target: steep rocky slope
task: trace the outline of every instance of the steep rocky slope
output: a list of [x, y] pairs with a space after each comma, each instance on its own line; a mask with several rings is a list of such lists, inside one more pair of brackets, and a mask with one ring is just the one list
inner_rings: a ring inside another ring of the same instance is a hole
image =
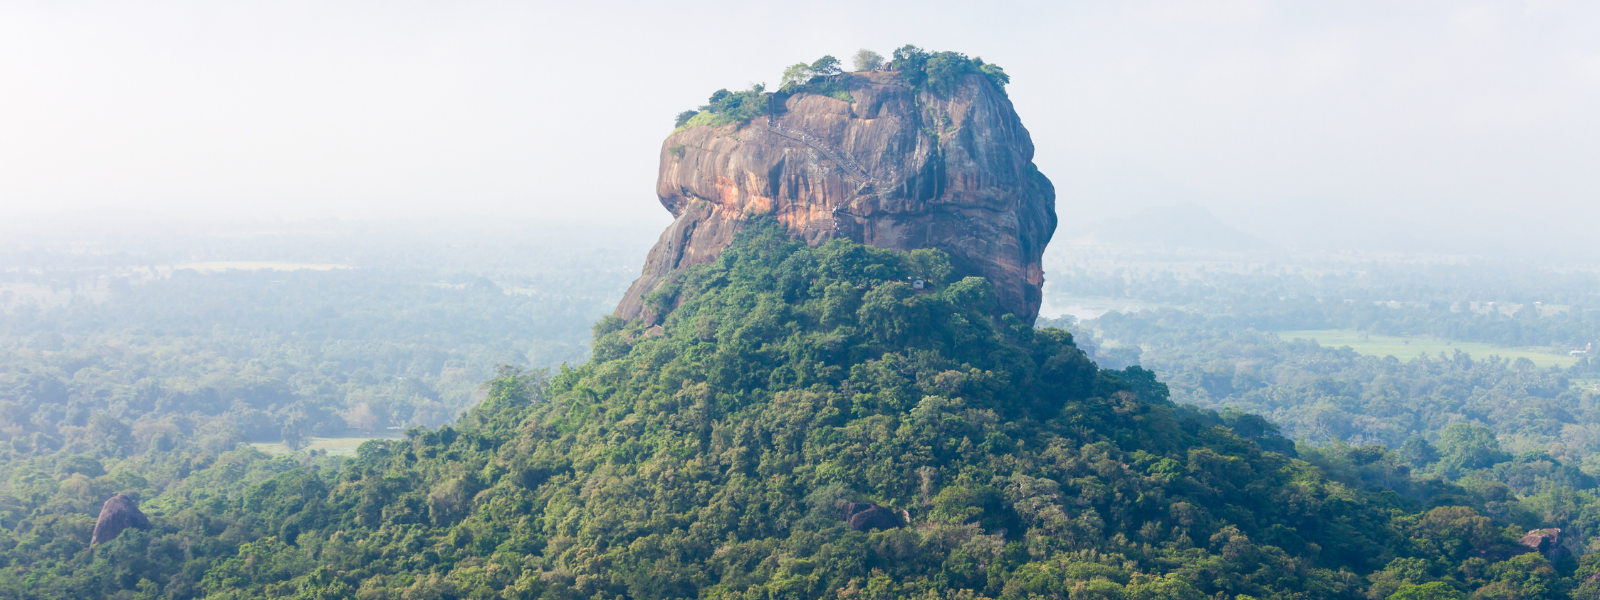
[[1032, 323], [1039, 308], [1043, 279], [1041, 256], [1056, 227], [1054, 186], [1032, 165], [1033, 142], [1006, 96], [982, 75], [966, 75], [945, 95], [904, 86], [894, 72], [844, 74], [841, 82], [852, 101], [812, 93], [780, 94], [769, 97], [769, 114], [743, 123], [681, 128], [663, 141], [656, 194], [675, 219], [649, 254], [644, 270], [614, 314], [625, 319], [657, 320], [644, 299], [676, 270], [713, 261], [752, 216], [771, 213], [795, 236], [814, 246], [836, 237], [889, 249], [938, 248], [948, 253], [958, 274], [986, 277], [994, 286], [1001, 308]]

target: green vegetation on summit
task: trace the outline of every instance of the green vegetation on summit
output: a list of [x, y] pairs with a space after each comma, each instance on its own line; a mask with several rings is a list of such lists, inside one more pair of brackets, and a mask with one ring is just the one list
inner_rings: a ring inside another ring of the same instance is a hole
[[915, 88], [926, 88], [940, 95], [946, 95], [963, 75], [980, 74], [992, 83], [1003, 95], [1005, 87], [1010, 82], [1010, 78], [999, 65], [984, 62], [981, 58], [969, 58], [962, 53], [947, 51], [929, 52], [910, 44], [894, 50], [893, 57], [888, 66], [889, 70], [898, 72], [903, 81]]
[[[680, 113], [674, 121], [678, 129], [702, 125], [717, 126], [746, 122], [782, 105], [782, 99], [795, 94], [806, 93], [828, 96], [847, 101], [854, 101], [849, 92], [851, 73], [844, 72], [838, 59], [829, 54], [811, 63], [797, 63], [785, 69], [778, 91], [768, 94], [763, 84], [755, 84], [748, 90], [733, 92], [723, 89], [713, 93], [706, 105]], [[860, 51], [854, 60], [858, 72], [871, 71], [882, 66], [897, 76], [897, 81], [916, 90], [928, 90], [941, 96], [948, 95], [962, 77], [971, 74], [983, 75], [1003, 95], [1010, 78], [999, 65], [984, 62], [982, 58], [970, 58], [961, 53], [948, 51], [930, 52], [912, 45], [907, 45], [893, 51], [893, 59], [885, 65], [882, 57], [869, 50]]]

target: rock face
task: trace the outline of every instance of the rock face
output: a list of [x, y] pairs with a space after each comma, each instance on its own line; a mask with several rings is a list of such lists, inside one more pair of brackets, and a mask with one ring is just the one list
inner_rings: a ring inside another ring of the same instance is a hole
[[125, 495], [119, 494], [108, 499], [102, 507], [92, 535], [91, 547], [113, 540], [128, 528], [149, 529], [151, 525], [146, 516], [138, 509], [136, 501]]
[[660, 201], [675, 218], [649, 254], [643, 273], [617, 307], [617, 317], [655, 322], [643, 300], [675, 270], [714, 261], [750, 217], [770, 213], [797, 238], [815, 246], [837, 237], [892, 250], [938, 248], [948, 253], [959, 276], [985, 276], [993, 285], [1002, 309], [1033, 323], [1040, 305], [1043, 280], [1041, 256], [1057, 225], [1054, 188], [1032, 163], [1033, 145], [1008, 99], [982, 75], [967, 75], [946, 97], [900, 85], [893, 71], [846, 75], [845, 83], [854, 102], [808, 93], [774, 97], [769, 115], [736, 125], [691, 127], [674, 133], [662, 144], [657, 190]]
[[894, 511], [873, 503], [861, 502], [851, 502], [846, 505], [845, 513], [847, 528], [856, 531], [865, 531], [875, 529], [893, 529], [904, 525], [901, 516]]
[[1570, 552], [1565, 546], [1561, 545], [1561, 529], [1557, 528], [1532, 529], [1520, 539], [1520, 543], [1539, 553], [1552, 563], [1556, 563], [1570, 557]]
[[1557, 528], [1550, 528], [1548, 529], [1537, 529], [1531, 530], [1524, 536], [1520, 539], [1520, 543], [1537, 552], [1545, 552], [1559, 542], [1561, 529]]

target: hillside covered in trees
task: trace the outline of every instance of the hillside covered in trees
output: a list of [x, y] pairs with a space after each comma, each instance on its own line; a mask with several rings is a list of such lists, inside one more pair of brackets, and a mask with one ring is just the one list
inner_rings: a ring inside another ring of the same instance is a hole
[[[1262, 418], [1175, 405], [1150, 371], [1098, 369], [1062, 329], [1034, 329], [1010, 317], [995, 318], [995, 296], [982, 278], [956, 279], [941, 252], [896, 253], [837, 240], [813, 249], [790, 239], [776, 223], [757, 220], [712, 264], [697, 266], [650, 301], [667, 309], [658, 327], [607, 319], [595, 328], [594, 357], [550, 376], [507, 370], [487, 386], [487, 399], [453, 427], [408, 430], [405, 440], [367, 442], [353, 460], [269, 458], [245, 448], [203, 460], [148, 450], [146, 472], [183, 471], [164, 488], [153, 477], [60, 461], [73, 476], [28, 498], [8, 497], [0, 549], [0, 588], [13, 597], [426, 598], [1032, 598], [1183, 599], [1232, 598], [1588, 598], [1598, 591], [1590, 558], [1546, 557], [1517, 542], [1523, 528], [1482, 512], [1493, 499], [1442, 480], [1412, 486], [1404, 474], [1381, 486], [1306, 460]], [[142, 492], [152, 524], [90, 551], [81, 501], [115, 491]], [[869, 522], [845, 517], [864, 508], [876, 516]], [[920, 291], [905, 281], [912, 274], [927, 281]]]

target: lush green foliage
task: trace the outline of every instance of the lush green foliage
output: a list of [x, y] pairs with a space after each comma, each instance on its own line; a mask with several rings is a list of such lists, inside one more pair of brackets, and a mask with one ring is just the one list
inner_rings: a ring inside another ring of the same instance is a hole
[[980, 58], [969, 58], [963, 54], [949, 51], [929, 52], [912, 45], [907, 45], [895, 50], [888, 69], [900, 72], [901, 79], [915, 88], [929, 90], [938, 95], [947, 96], [958, 84], [961, 78], [970, 74], [982, 75], [1003, 95], [1010, 78], [999, 65], [986, 63]]
[[877, 70], [884, 65], [885, 61], [883, 56], [872, 50], [863, 48], [859, 50], [852, 58], [852, 66], [856, 72], [864, 72]]
[[751, 89], [737, 92], [731, 92], [725, 89], [718, 90], [710, 97], [707, 104], [694, 111], [686, 111], [678, 115], [676, 125], [678, 130], [701, 125], [720, 126], [732, 123], [741, 123], [765, 114], [768, 109], [769, 94], [764, 93], [764, 85], [756, 84]]
[[1283, 340], [1269, 333], [1212, 329], [1195, 313], [1169, 310], [1107, 315], [1089, 324], [1107, 338], [1138, 345], [1137, 359], [1112, 353], [1115, 359], [1143, 365], [1163, 374], [1178, 401], [1216, 408], [1232, 406], [1268, 416], [1294, 437], [1317, 441], [1336, 439], [1358, 444], [1380, 443], [1396, 448], [1412, 437], [1423, 436], [1437, 441], [1437, 434], [1452, 423], [1476, 421], [1490, 426], [1521, 451], [1540, 449], [1567, 460], [1580, 461], [1599, 447], [1600, 435], [1591, 440], [1586, 428], [1600, 419], [1593, 393], [1573, 388], [1567, 373], [1490, 357], [1474, 358], [1463, 353], [1406, 360], [1357, 354], [1349, 349], [1322, 347], [1309, 340]]
[[780, 86], [781, 91], [792, 94], [803, 90], [807, 84], [836, 77], [842, 74], [841, 63], [834, 56], [826, 55], [812, 63], [798, 63], [785, 68]]
[[[620, 257], [591, 245], [530, 245], [528, 226], [517, 227], [516, 247], [504, 247], [475, 222], [476, 240], [440, 247], [407, 230], [393, 239], [372, 239], [383, 226], [361, 222], [356, 233], [318, 222], [313, 235], [295, 236], [290, 225], [274, 222], [268, 235], [229, 232], [162, 255], [159, 243], [136, 240], [96, 254], [39, 249], [0, 255], [0, 411], [0, 545], [16, 544], [7, 566], [91, 576], [81, 548], [101, 503], [114, 493], [133, 492], [172, 516], [165, 503], [236, 496], [249, 484], [297, 465], [236, 448], [243, 442], [303, 441], [307, 436], [384, 435], [388, 427], [449, 424], [480, 399], [479, 388], [499, 364], [546, 365], [586, 358], [589, 323], [626, 287], [629, 274]], [[193, 253], [209, 259], [270, 256], [311, 263], [341, 262], [356, 268], [331, 270], [204, 272], [166, 266], [194, 260]], [[221, 549], [231, 556], [237, 548], [213, 539], [233, 523], [240, 508], [225, 503], [182, 538], [185, 549], [167, 563]], [[107, 567], [127, 578], [142, 569], [137, 562]], [[31, 590], [26, 573], [0, 587]], [[137, 585], [133, 579], [107, 589]]]
[[[848, 102], [855, 101], [849, 92], [852, 75], [843, 72], [840, 61], [829, 54], [811, 63], [796, 63], [785, 68], [777, 93], [766, 95], [764, 86], [759, 84], [746, 91], [733, 92], [723, 89], [714, 93], [707, 104], [695, 110], [680, 112], [675, 119], [675, 132], [690, 127], [702, 125], [717, 126], [746, 122], [772, 109], [768, 104], [774, 95], [780, 106], [783, 99], [795, 94], [806, 93], [828, 96]], [[948, 95], [966, 74], [981, 74], [1004, 95], [1004, 86], [1009, 83], [1009, 76], [997, 65], [985, 63], [981, 58], [970, 58], [955, 52], [929, 53], [909, 44], [895, 51], [888, 68], [900, 72], [901, 80], [917, 90], [925, 89], [940, 95]], [[884, 58], [872, 51], [863, 49], [853, 58], [857, 71], [873, 70], [881, 65]]]
[[[50, 488], [15, 506], [14, 542], [0, 544], [0, 590], [18, 597], [165, 596], [348, 598], [764, 598], [1037, 597], [1130, 599], [1273, 598], [1450, 597], [1453, 589], [1496, 598], [1561, 598], [1595, 568], [1587, 559], [1567, 578], [1535, 554], [1521, 554], [1511, 530], [1463, 505], [1413, 511], [1405, 497], [1334, 480], [1303, 460], [1260, 418], [1177, 407], [1148, 370], [1098, 370], [1062, 329], [1035, 330], [1011, 317], [995, 319], [993, 294], [981, 278], [956, 279], [943, 255], [929, 250], [899, 254], [840, 241], [809, 249], [769, 221], [750, 226], [716, 263], [684, 271], [651, 300], [666, 317], [660, 328], [608, 320], [597, 326], [593, 359], [550, 380], [507, 370], [485, 388], [487, 399], [453, 427], [409, 431], [404, 441], [371, 441], [338, 470], [240, 452], [224, 454], [147, 504], [156, 529], [131, 532], [95, 551], [84, 549], [87, 517], [75, 507], [47, 510]], [[862, 532], [843, 526], [840, 503], [865, 499], [906, 512], [912, 527]], [[1468, 431], [1450, 452], [1476, 452]], [[913, 290], [909, 277], [927, 279], [929, 290]]]
[[[1107, 315], [1076, 325], [1044, 320], [1079, 332], [1078, 342], [1102, 365], [1140, 364], [1157, 372], [1171, 388], [1174, 400], [1219, 410], [1260, 413], [1301, 441], [1301, 455], [1349, 485], [1389, 489], [1425, 506], [1451, 502], [1480, 503], [1484, 514], [1527, 528], [1562, 528], [1562, 552], [1577, 555], [1600, 549], [1600, 504], [1595, 476], [1600, 474], [1600, 394], [1580, 378], [1594, 377], [1596, 360], [1587, 357], [1570, 369], [1537, 369], [1529, 362], [1463, 354], [1397, 357], [1366, 356], [1256, 329], [1346, 327], [1379, 333], [1444, 335], [1448, 339], [1583, 347], [1595, 332], [1593, 274], [1444, 266], [1374, 265], [1357, 272], [1227, 271], [1175, 268], [1154, 272], [1069, 272], [1061, 285], [1087, 295], [1134, 299], [1159, 308]], [[1483, 310], [1491, 299], [1507, 311]]]

